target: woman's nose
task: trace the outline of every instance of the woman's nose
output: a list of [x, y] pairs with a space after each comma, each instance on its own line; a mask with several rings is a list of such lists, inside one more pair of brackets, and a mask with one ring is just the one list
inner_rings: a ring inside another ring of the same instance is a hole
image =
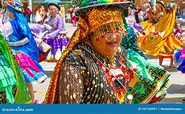
[[109, 41], [110, 41], [116, 38], [116, 34], [112, 33], [108, 33], [106, 36], [106, 40]]

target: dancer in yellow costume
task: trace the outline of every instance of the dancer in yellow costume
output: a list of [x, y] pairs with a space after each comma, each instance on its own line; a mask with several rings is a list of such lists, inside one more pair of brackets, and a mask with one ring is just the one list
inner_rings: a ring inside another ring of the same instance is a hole
[[173, 35], [173, 31], [176, 20], [176, 7], [175, 5], [170, 3], [167, 7], [168, 11], [165, 13], [163, 17], [161, 17], [161, 18], [152, 31], [143, 36], [140, 37], [139, 36], [137, 41], [139, 46], [143, 51], [152, 56], [159, 56], [159, 64], [162, 65], [163, 58], [169, 58], [171, 59], [170, 63], [170, 67], [175, 67], [173, 63], [173, 59], [172, 57], [174, 50], [176, 50], [182, 47], [182, 44], [180, 40]]
[[157, 1], [156, 10], [156, 11], [151, 7], [150, 11], [147, 13], [149, 13], [148, 16], [149, 19], [141, 23], [141, 25], [144, 29], [144, 31], [147, 35], [148, 34], [153, 31], [155, 27], [157, 22], [162, 18], [164, 14], [166, 14], [165, 6], [163, 1]]

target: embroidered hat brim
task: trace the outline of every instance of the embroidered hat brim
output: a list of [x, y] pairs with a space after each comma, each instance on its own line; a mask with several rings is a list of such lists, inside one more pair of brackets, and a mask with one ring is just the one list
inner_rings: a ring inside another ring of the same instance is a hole
[[77, 8], [76, 7], [75, 15], [77, 16], [81, 14], [85, 14], [85, 13], [90, 11], [91, 10], [96, 7], [98, 8], [99, 7], [107, 7], [114, 6], [121, 9], [122, 10], [127, 10], [129, 6], [133, 6], [134, 8], [134, 4], [132, 2], [126, 1], [128, 2], [116, 2], [104, 3], [91, 5], [83, 7]]

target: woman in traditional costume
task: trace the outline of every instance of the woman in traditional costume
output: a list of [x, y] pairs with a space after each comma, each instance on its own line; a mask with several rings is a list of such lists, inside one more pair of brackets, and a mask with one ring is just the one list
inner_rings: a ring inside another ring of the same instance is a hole
[[[60, 13], [60, 6], [55, 3], [50, 3], [48, 9], [49, 14], [46, 19], [40, 19], [45, 23], [39, 24], [31, 28], [31, 30], [36, 41], [38, 46], [39, 51], [39, 55], [40, 61], [47, 60], [45, 61], [51, 62], [55, 61], [54, 62], [58, 60], [62, 54], [62, 53], [67, 45], [69, 40], [69, 37], [67, 37], [67, 30], [66, 30], [64, 22]], [[38, 33], [39, 35], [40, 33], [45, 34], [40, 38], [38, 37]]]
[[156, 8], [156, 9], [155, 11], [151, 5], [149, 8], [147, 14], [147, 20], [145, 20], [145, 21], [141, 23], [141, 27], [142, 26], [144, 30], [142, 31], [146, 34], [150, 34], [154, 29], [157, 23], [164, 15], [165, 13], [166, 15], [166, 11], [165, 6], [163, 1], [157, 1]]
[[38, 51], [36, 43], [32, 36], [31, 31], [26, 20], [26, 19], [21, 11], [23, 11], [21, 9], [23, 5], [19, 0], [13, 0], [15, 1], [11, 1], [7, 2], [7, 7], [6, 5], [7, 10], [6, 12], [9, 18], [9, 21], [2, 26], [1, 29], [1, 30], [3, 34], [7, 39], [8, 40], [18, 64], [19, 64], [23, 73], [25, 80], [26, 80], [30, 96], [31, 96], [33, 102], [35, 102], [37, 101], [34, 96], [34, 93], [32, 84], [37, 84], [43, 82], [47, 77], [41, 66], [38, 61]]
[[152, 30], [147, 33], [145, 31], [146, 35], [138, 37], [138, 39], [137, 41], [140, 48], [146, 53], [152, 56], [158, 56], [159, 58], [159, 65], [161, 65], [162, 67], [163, 58], [170, 58], [170, 67], [175, 67], [174, 63], [173, 62], [173, 55], [174, 51], [180, 49], [183, 45], [181, 41], [177, 38], [175, 37], [173, 33], [174, 27], [176, 20], [176, 6], [173, 5], [173, 3], [171, 7], [170, 5], [167, 11], [169, 11], [165, 13], [163, 17], [161, 17]]
[[37, 24], [35, 26], [31, 27], [31, 32], [35, 41], [36, 41], [39, 53], [39, 62], [41, 62], [45, 60], [48, 55], [49, 51], [50, 53], [51, 47], [50, 45], [49, 45], [41, 39], [43, 37], [40, 37], [40, 33], [42, 32], [43, 28], [41, 25], [45, 24], [44, 23], [45, 18], [46, 20], [47, 14], [45, 11], [43, 6], [41, 6], [37, 11], [36, 13], [35, 20]]
[[165, 92], [169, 84], [168, 77], [169, 79], [169, 73], [161, 67], [155, 67], [148, 64], [147, 66], [151, 74], [150, 78], [137, 74], [137, 69], [136, 64], [127, 58], [126, 50], [120, 45], [122, 39], [122, 35], [125, 34], [125, 29], [123, 25], [123, 20], [126, 20], [122, 11], [127, 9], [131, 4], [130, 2], [123, 2], [123, 0], [118, 0], [110, 1], [106, 0], [92, 1], [83, 0], [79, 1], [77, 0], [73, 0], [73, 4], [80, 7], [76, 12], [76, 14], [79, 18], [77, 28], [72, 36], [68, 45], [65, 51], [64, 51], [55, 68], [45, 97], [44, 103], [48, 104], [63, 103], [70, 104], [68, 103], [90, 104], [99, 103], [97, 104], [120, 103], [153, 103], [161, 99], [165, 96]]
[[[52, 47], [52, 48], [46, 59], [48, 61], [55, 61], [59, 59], [62, 54], [63, 51], [67, 45], [69, 40], [69, 36], [68, 38], [67, 35], [66, 29], [64, 24], [64, 20], [63, 20], [61, 15], [60, 12], [60, 6], [59, 6], [55, 3], [50, 3], [49, 6], [48, 11], [49, 9], [49, 14], [48, 18], [45, 20], [45, 24], [46, 23], [51, 26], [51, 29], [48, 30], [42, 38], [42, 40], [43, 40]], [[47, 28], [47, 26], [45, 26], [44, 29], [45, 31]]]

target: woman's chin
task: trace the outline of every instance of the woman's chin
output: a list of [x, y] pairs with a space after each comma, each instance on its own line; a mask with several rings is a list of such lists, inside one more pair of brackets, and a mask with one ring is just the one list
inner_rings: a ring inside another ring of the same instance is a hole
[[111, 49], [113, 50], [108, 50], [106, 54], [103, 54], [108, 57], [109, 56], [114, 56], [116, 54], [117, 50], [115, 50]]

